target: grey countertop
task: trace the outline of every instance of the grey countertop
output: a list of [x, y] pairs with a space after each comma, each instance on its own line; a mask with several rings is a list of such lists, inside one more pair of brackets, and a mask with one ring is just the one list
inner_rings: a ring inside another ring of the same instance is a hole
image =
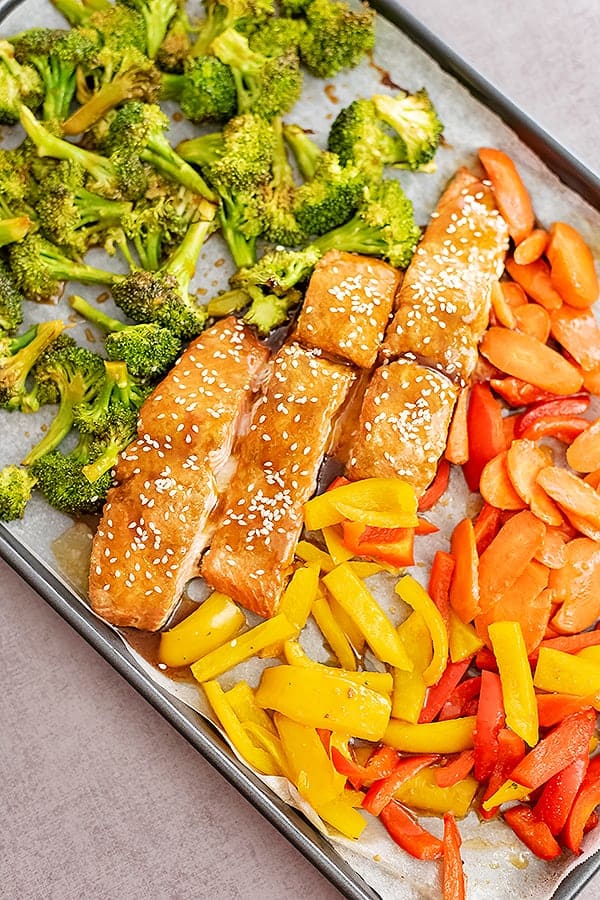
[[[243, 799], [146, 702], [4, 564], [0, 562], [0, 658], [3, 662], [0, 695], [0, 780], [4, 823], [0, 829], [0, 896], [13, 900], [78, 900], [83, 897], [95, 900], [186, 900], [199, 897], [273, 900], [309, 897], [332, 900], [340, 894]], [[591, 168], [600, 169], [600, 132], [597, 50], [600, 21], [599, 0], [504, 0], [411, 1], [404, 5]], [[592, 900], [600, 889], [597, 879], [579, 896]]]

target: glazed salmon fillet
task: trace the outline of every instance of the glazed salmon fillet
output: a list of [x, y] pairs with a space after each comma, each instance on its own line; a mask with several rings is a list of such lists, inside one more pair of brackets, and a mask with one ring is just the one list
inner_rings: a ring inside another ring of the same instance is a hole
[[296, 341], [283, 346], [273, 361], [272, 373], [264, 396], [255, 408], [251, 427], [241, 446], [238, 466], [224, 499], [223, 512], [210, 548], [203, 560], [201, 573], [213, 588], [227, 594], [247, 608], [265, 617], [275, 614], [291, 570], [295, 547], [303, 525], [303, 504], [314, 494], [318, 474], [336, 414], [344, 402], [355, 375], [349, 367], [322, 359], [319, 352], [303, 349]]
[[212, 534], [211, 516], [230, 470], [232, 445], [249, 412], [257, 384], [269, 354], [247, 327], [228, 317], [195, 339], [166, 377], [144, 403], [138, 421], [138, 437], [121, 456], [116, 471], [117, 486], [111, 487], [93, 543], [89, 582], [89, 596], [93, 609], [110, 623], [153, 631], [164, 626], [180, 597], [186, 582], [197, 573], [198, 561]]

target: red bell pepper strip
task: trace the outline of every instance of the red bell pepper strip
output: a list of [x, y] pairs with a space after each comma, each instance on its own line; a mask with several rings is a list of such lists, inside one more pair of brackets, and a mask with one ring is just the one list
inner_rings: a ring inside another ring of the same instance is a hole
[[349, 479], [343, 476], [336, 476], [333, 480], [329, 485], [326, 490], [327, 491], [333, 490], [339, 487], [346, 485], [350, 483]]
[[590, 421], [582, 417], [574, 416], [564, 416], [556, 415], [536, 420], [520, 435], [522, 438], [535, 441], [545, 437], [554, 437], [564, 443], [569, 444], [580, 434], [590, 426]]
[[426, 699], [418, 721], [422, 723], [432, 722], [436, 717], [447, 700], [457, 686], [471, 664], [472, 656], [459, 662], [449, 662], [439, 681], [428, 690]]
[[506, 403], [514, 408], [528, 406], [531, 404], [548, 400], [555, 399], [556, 396], [536, 386], [515, 377], [507, 377], [499, 379], [490, 379], [490, 385], [495, 393], [499, 394]]
[[328, 755], [330, 751], [331, 731], [325, 729], [317, 728], [317, 733]]
[[535, 855], [544, 860], [552, 860], [561, 855], [562, 851], [546, 823], [539, 819], [531, 808], [525, 805], [519, 805], [505, 811], [504, 819], [518, 837]]
[[420, 498], [418, 502], [418, 510], [422, 512], [426, 511], [432, 508], [445, 492], [448, 486], [450, 474], [450, 464], [447, 459], [443, 458], [439, 462], [436, 474], [432, 482]]
[[584, 697], [559, 693], [551, 694], [538, 694], [536, 698], [538, 709], [539, 727], [547, 728], [557, 724], [563, 720], [566, 716], [583, 709], [588, 708], [598, 702], [598, 698], [594, 697]]
[[485, 647], [476, 653], [475, 662], [476, 666], [482, 671], [487, 670], [498, 673], [498, 668], [496, 659], [492, 651]]
[[429, 595], [435, 604], [442, 616], [447, 627], [449, 622], [450, 605], [449, 600], [449, 594], [455, 563], [454, 559], [450, 554], [443, 551], [437, 551], [434, 557], [430, 573], [428, 588]]
[[444, 704], [438, 716], [439, 721], [458, 718], [468, 715], [476, 715], [481, 682], [481, 676], [475, 676], [462, 682], [457, 686]]
[[587, 772], [573, 804], [561, 836], [562, 842], [574, 853], [579, 854], [581, 850], [581, 845], [589, 818], [593, 815], [596, 808], [600, 803], [600, 755], [590, 760]]
[[463, 466], [463, 471], [469, 490], [478, 491], [481, 473], [487, 462], [506, 449], [500, 402], [495, 399], [487, 383], [476, 383], [471, 391], [467, 416], [467, 424], [469, 439], [469, 459]]
[[564, 769], [559, 772], [546, 783], [534, 808], [536, 815], [546, 823], [554, 836], [558, 836], [564, 827], [576, 797], [587, 771], [589, 763], [589, 757], [587, 747], [586, 752], [580, 755]]
[[379, 816], [382, 811], [394, 798], [395, 793], [399, 790], [402, 785], [421, 770], [439, 759], [437, 754], [429, 754], [405, 758], [398, 761], [396, 768], [390, 775], [373, 783], [367, 792], [362, 803], [363, 808], [375, 816]]
[[369, 558], [387, 563], [395, 567], [406, 567], [414, 564], [414, 537], [415, 529], [409, 528], [377, 528], [354, 522], [344, 521], [342, 525], [344, 545], [356, 556]]
[[424, 860], [440, 859], [443, 855], [443, 844], [439, 839], [424, 829], [403, 806], [396, 801], [391, 801], [382, 811], [380, 815], [381, 820], [389, 834], [396, 843], [413, 857]]
[[367, 782], [373, 782], [389, 776], [395, 769], [399, 760], [398, 752], [384, 744], [372, 754], [365, 766], [359, 764], [343, 755], [336, 747], [331, 747], [331, 759], [336, 770], [347, 777], [356, 789]]
[[590, 646], [600, 645], [600, 630], [595, 630], [590, 632], [582, 632], [577, 634], [547, 639], [543, 640], [536, 650], [535, 657], [536, 659], [541, 647], [546, 647], [570, 653], [576, 653]]
[[528, 428], [534, 423], [542, 419], [552, 418], [556, 416], [564, 416], [568, 417], [579, 416], [587, 410], [591, 399], [589, 393], [582, 393], [559, 397], [534, 404], [517, 417], [515, 425], [515, 438], [523, 437]]
[[[484, 792], [481, 802], [484, 802], [495, 794], [498, 789], [504, 784], [512, 770], [524, 757], [526, 750], [525, 743], [523, 739], [507, 728], [502, 728], [498, 735], [498, 756], [494, 768]], [[497, 815], [500, 807], [493, 807], [487, 811], [481, 806], [479, 812], [484, 819], [490, 819]]]
[[520, 784], [533, 789], [538, 788], [563, 769], [588, 748], [595, 727], [596, 715], [594, 709], [588, 708], [568, 716], [530, 751], [511, 773], [510, 778]]
[[435, 769], [435, 780], [438, 787], [445, 788], [453, 787], [465, 778], [473, 768], [474, 764], [474, 750], [465, 750], [458, 754], [456, 758], [443, 767], [439, 767]]
[[418, 524], [414, 531], [415, 535], [426, 535], [436, 533], [440, 530], [438, 526], [431, 522], [426, 518], [418, 515]]
[[481, 781], [487, 780], [493, 772], [498, 754], [498, 736], [500, 729], [504, 727], [505, 717], [502, 695], [502, 689], [499, 675], [483, 669], [474, 737], [475, 763], [474, 769], [476, 780]]
[[585, 834], [597, 827], [598, 823], [600, 820], [600, 814], [594, 810], [590, 815], [584, 827], [584, 834]]
[[461, 842], [461, 836], [454, 817], [447, 812], [444, 816], [443, 851], [442, 896], [444, 900], [465, 900], [466, 894], [466, 881], [460, 853]]
[[500, 528], [502, 511], [485, 502], [473, 524], [478, 555], [481, 555], [489, 545], [497, 534]]

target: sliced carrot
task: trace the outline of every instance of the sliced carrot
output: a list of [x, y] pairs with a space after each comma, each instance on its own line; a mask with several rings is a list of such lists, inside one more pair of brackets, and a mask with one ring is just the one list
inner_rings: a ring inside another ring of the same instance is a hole
[[570, 523], [576, 530], [576, 531], [594, 541], [600, 542], [600, 530], [586, 519], [572, 512], [565, 511], [565, 514]]
[[492, 310], [495, 315], [497, 322], [508, 328], [516, 328], [516, 323], [515, 314], [513, 309], [509, 303], [499, 281], [492, 284], [491, 297]]
[[570, 467], [578, 472], [589, 473], [600, 468], [600, 419], [597, 419], [589, 428], [576, 437], [572, 444], [567, 448], [566, 455], [567, 461]]
[[451, 423], [449, 429], [445, 453], [445, 457], [449, 462], [457, 465], [461, 465], [467, 462], [469, 455], [469, 447], [467, 423], [467, 414], [469, 399], [469, 388], [463, 388], [459, 393], [455, 406]]
[[599, 287], [592, 254], [586, 242], [576, 229], [564, 222], [555, 222], [550, 229], [550, 238], [547, 249], [547, 256], [550, 262], [552, 283], [565, 302], [576, 308], [585, 308], [590, 306], [598, 299]]
[[451, 606], [462, 621], [466, 623], [470, 622], [479, 611], [478, 557], [473, 526], [470, 519], [466, 518], [457, 524], [452, 534], [451, 541], [451, 553], [455, 561], [455, 566], [450, 587], [449, 598]]
[[585, 371], [594, 371], [600, 367], [600, 329], [592, 312], [588, 309], [574, 309], [564, 304], [559, 310], [554, 310], [550, 313], [551, 327], [551, 334]]
[[514, 259], [520, 265], [526, 265], [534, 262], [543, 255], [547, 245], [549, 237], [548, 233], [543, 229], [538, 229], [533, 230], [530, 234], [519, 243], [514, 252]]
[[550, 499], [537, 482], [537, 476], [542, 469], [552, 463], [552, 458], [548, 449], [539, 447], [532, 440], [518, 439], [513, 442], [507, 453], [507, 470], [509, 478], [517, 494], [525, 504], [531, 507], [531, 511], [547, 525], [559, 526], [562, 522], [563, 518], [556, 504]]
[[560, 569], [566, 562], [566, 552], [567, 538], [559, 527], [550, 527], [546, 529], [544, 540], [538, 552], [535, 556], [536, 560], [551, 569]]
[[555, 601], [561, 602], [561, 606], [552, 620], [552, 626], [561, 633], [571, 634], [585, 630], [597, 620], [600, 615], [600, 544], [585, 537], [570, 541], [566, 547], [566, 563], [562, 568], [551, 572], [549, 584]]
[[510, 447], [515, 437], [515, 430], [517, 419], [516, 415], [503, 416], [502, 425], [506, 450]]
[[507, 303], [512, 307], [515, 308], [528, 303], [528, 298], [522, 286], [515, 281], [501, 281], [500, 285]]
[[516, 510], [523, 509], [527, 505], [514, 488], [507, 470], [507, 451], [503, 451], [487, 463], [482, 472], [480, 480], [480, 492], [486, 503], [499, 509], [508, 510]]
[[519, 307], [514, 311], [514, 316], [517, 330], [530, 335], [545, 344], [550, 334], [551, 323], [550, 322], [550, 316], [546, 309], [537, 303], [529, 303], [529, 304]]
[[506, 403], [513, 408], [517, 408], [550, 399], [556, 396], [533, 385], [514, 377], [506, 377], [499, 379], [490, 379], [490, 385], [495, 393], [499, 394]]
[[527, 509], [516, 514], [507, 521], [481, 556], [479, 563], [479, 599], [482, 612], [486, 612], [493, 604], [499, 601], [506, 592], [522, 574], [540, 548], [545, 534], [545, 525]]
[[561, 355], [538, 340], [526, 334], [499, 327], [491, 327], [485, 334], [480, 346], [481, 353], [499, 369], [509, 374], [555, 394], [575, 394], [581, 388], [583, 379], [578, 370], [564, 359]]
[[600, 495], [589, 485], [578, 476], [563, 468], [551, 466], [540, 471], [537, 477], [537, 481], [546, 492], [569, 516], [573, 515], [586, 521], [595, 529], [600, 529]]
[[489, 545], [500, 529], [501, 523], [500, 517], [501, 515], [500, 510], [486, 503], [485, 502], [474, 523], [474, 531], [477, 551], [480, 556]]
[[581, 370], [584, 388], [592, 394], [596, 396], [600, 396], [600, 365], [596, 368], [589, 371]]
[[544, 728], [548, 728], [561, 722], [566, 716], [594, 705], [598, 702], [598, 698], [593, 696], [582, 697], [560, 693], [553, 694], [538, 694], [536, 698], [538, 709], [539, 725]]
[[511, 158], [502, 151], [491, 148], [479, 148], [479, 158], [491, 183], [498, 208], [508, 226], [509, 233], [517, 245], [532, 232], [535, 219], [529, 194]]
[[527, 265], [519, 265], [509, 256], [506, 260], [506, 268], [511, 276], [524, 290], [532, 299], [548, 310], [558, 309], [562, 306], [563, 300], [551, 281], [550, 268], [544, 259], [540, 259]]
[[549, 573], [545, 567], [533, 562], [528, 565], [522, 574], [500, 600], [475, 619], [475, 626], [479, 636], [487, 646], [491, 646], [488, 634], [488, 626], [494, 622], [507, 621], [516, 621], [520, 623], [528, 654], [531, 654], [544, 638], [546, 628], [552, 612], [552, 592], [546, 589]]
[[589, 484], [595, 489], [598, 490], [600, 483], [600, 468], [599, 468], [592, 472], [591, 472], [585, 476], [584, 481]]

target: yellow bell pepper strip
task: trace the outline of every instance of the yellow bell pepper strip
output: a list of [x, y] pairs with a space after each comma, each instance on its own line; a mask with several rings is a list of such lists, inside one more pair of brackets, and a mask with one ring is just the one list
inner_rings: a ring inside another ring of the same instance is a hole
[[366, 561], [354, 560], [348, 563], [350, 567], [356, 576], [362, 579], [365, 579], [383, 571], [393, 575], [398, 575], [398, 568], [381, 562], [372, 562]]
[[301, 645], [296, 641], [286, 641], [284, 645], [284, 653], [287, 664], [316, 668], [327, 674], [340, 675], [347, 679], [349, 683], [358, 684], [388, 696], [392, 693], [393, 685], [393, 679], [391, 673], [386, 673], [367, 671], [360, 672], [323, 665], [308, 657]]
[[422, 674], [430, 664], [432, 657], [432, 648], [429, 631], [421, 614], [413, 611], [397, 630], [401, 641], [409, 658], [413, 664], [413, 670], [409, 672], [399, 669], [393, 669], [394, 686], [392, 698], [392, 716], [414, 724], [418, 721], [424, 702], [427, 688]]
[[362, 581], [354, 575], [347, 562], [335, 569], [323, 579], [324, 584], [336, 600], [352, 619], [365, 637], [366, 641], [377, 658], [383, 662], [408, 671], [412, 670], [412, 664], [393, 625]]
[[253, 742], [259, 747], [265, 750], [274, 760], [281, 774], [289, 778], [289, 771], [287, 758], [284, 752], [280, 738], [270, 730], [253, 722], [242, 722], [242, 728]]
[[278, 614], [273, 618], [258, 625], [243, 634], [204, 656], [192, 665], [191, 670], [197, 681], [204, 682], [216, 677], [255, 655], [263, 648], [275, 642], [282, 642], [296, 635], [296, 629], [283, 614]]
[[217, 681], [208, 681], [203, 684], [204, 692], [216, 716], [232, 744], [241, 756], [255, 769], [265, 775], [277, 775], [282, 774], [273, 758], [263, 749], [256, 746], [245, 731], [227, 700], [224, 693]]
[[423, 768], [401, 786], [395, 793], [395, 799], [412, 808], [441, 815], [448, 812], [460, 818], [464, 817], [468, 812], [479, 785], [474, 777], [468, 776], [451, 787], [440, 788], [436, 781], [436, 770], [432, 768]]
[[576, 655], [579, 658], [588, 660], [600, 666], [600, 645], [594, 645], [581, 649]]
[[264, 708], [277, 711], [305, 725], [337, 731], [370, 741], [377, 741], [381, 739], [388, 725], [392, 704], [388, 697], [360, 685], [349, 684], [345, 676], [324, 673], [318, 668], [281, 665], [266, 669], [263, 673], [256, 694], [256, 702]]
[[[296, 629], [297, 636], [305, 625], [311, 610], [312, 605], [317, 595], [320, 568], [318, 564], [313, 562], [296, 570], [289, 582], [284, 592], [280, 602], [279, 610]], [[260, 658], [281, 656], [283, 652], [283, 642], [278, 642], [267, 647], [260, 651]]]
[[328, 602], [324, 595], [320, 593], [313, 602], [311, 613], [324, 638], [343, 668], [350, 670], [356, 670], [357, 666], [355, 655], [347, 638], [340, 626], [334, 617]]
[[414, 753], [439, 753], [443, 754], [460, 752], [473, 747], [473, 732], [476, 720], [476, 716], [468, 716], [455, 719], [426, 723], [411, 724], [392, 719], [385, 731], [383, 738], [384, 742], [397, 750]]
[[539, 740], [539, 725], [537, 705], [533, 681], [524, 638], [520, 622], [501, 621], [489, 624], [488, 631], [494, 654], [498, 664], [507, 726], [519, 736], [532, 748]]
[[246, 621], [243, 613], [234, 601], [222, 593], [214, 592], [193, 612], [171, 629], [161, 634], [158, 655], [159, 662], [173, 668], [187, 666], [224, 644], [240, 632]]
[[334, 569], [335, 565], [329, 554], [307, 541], [302, 540], [298, 542], [295, 551], [295, 556], [308, 563], [314, 562], [319, 564], [321, 571], [328, 572]]
[[454, 663], [459, 662], [471, 657], [479, 651], [484, 645], [472, 625], [464, 623], [454, 611], [450, 608], [448, 628], [450, 660]]
[[430, 664], [422, 674], [426, 685], [431, 686], [437, 683], [446, 669], [449, 649], [447, 628], [441, 613], [423, 587], [411, 575], [406, 575], [396, 584], [395, 591], [412, 609], [417, 611], [422, 615], [430, 634], [433, 648], [433, 656]]
[[235, 686], [225, 693], [226, 698], [237, 717], [242, 724], [253, 723], [269, 731], [274, 735], [276, 734], [276, 729], [269, 715], [260, 707], [256, 703], [254, 690], [244, 681], [240, 681]]
[[347, 790], [337, 798], [327, 803], [315, 806], [315, 810], [324, 822], [334, 828], [346, 837], [352, 840], [357, 840], [366, 827], [366, 821], [355, 806], [355, 791]]
[[531, 788], [522, 785], [508, 778], [499, 789], [482, 803], [482, 806], [485, 811], [489, 811], [508, 802], [515, 801], [520, 801], [526, 799], [531, 792]]
[[411, 485], [397, 478], [368, 478], [363, 480], [339, 486], [308, 501], [304, 507], [305, 525], [310, 530], [318, 530], [348, 520], [380, 528], [413, 527], [418, 526], [416, 496]]
[[344, 789], [346, 778], [336, 771], [315, 728], [300, 724], [285, 716], [276, 713], [274, 718], [285, 756], [290, 779], [297, 788], [301, 796], [314, 807], [327, 803], [341, 794]]
[[540, 647], [539, 654], [533, 681], [535, 687], [545, 691], [563, 693], [581, 696], [596, 695], [600, 690], [600, 665], [588, 659], [550, 648]]
[[354, 554], [352, 550], [345, 546], [341, 536], [335, 526], [327, 526], [322, 529], [323, 536], [330, 556], [336, 566], [353, 558]]
[[357, 654], [362, 655], [366, 642], [363, 634], [352, 619], [334, 598], [330, 594], [329, 602], [332, 613], [344, 633]]

